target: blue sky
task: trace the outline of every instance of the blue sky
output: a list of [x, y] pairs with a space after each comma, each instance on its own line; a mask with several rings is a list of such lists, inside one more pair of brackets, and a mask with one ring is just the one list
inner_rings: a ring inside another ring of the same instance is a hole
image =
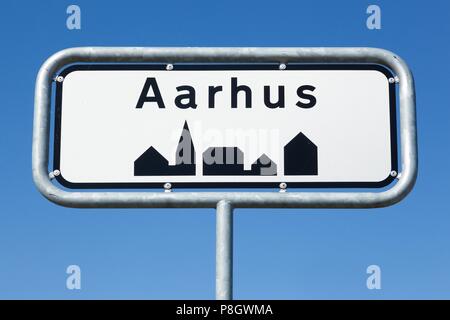
[[[449, 63], [450, 3], [446, 1], [335, 1], [143, 1], [131, 0], [119, 3], [108, 1], [3, 1], [0, 5], [1, 73], [0, 80], [2, 110], [0, 121], [0, 144], [3, 151], [0, 161], [0, 298], [75, 299], [107, 298], [142, 299], [214, 299], [215, 265], [215, 218], [213, 209], [141, 209], [137, 210], [107, 209], [71, 209], [59, 207], [45, 200], [34, 187], [31, 175], [31, 148], [34, 84], [39, 67], [48, 56], [61, 49], [76, 46], [371, 46], [393, 50], [407, 61], [416, 79], [420, 163], [418, 181], [412, 193], [401, 203], [389, 208], [365, 210], [259, 209], [239, 209], [235, 211], [234, 297], [238, 299], [336, 299], [450, 298], [450, 218], [448, 202], [450, 171], [445, 165], [450, 163], [449, 138]], [[82, 290], [66, 290], [66, 267], [72, 264], [80, 265], [82, 272]], [[366, 286], [366, 267], [372, 264], [380, 265], [382, 272], [382, 290], [368, 290]], [[74, 3], [81, 7], [82, 29], [71, 31], [66, 28], [66, 7]], [[366, 8], [371, 4], [380, 5], [382, 12], [382, 30], [366, 29]]]

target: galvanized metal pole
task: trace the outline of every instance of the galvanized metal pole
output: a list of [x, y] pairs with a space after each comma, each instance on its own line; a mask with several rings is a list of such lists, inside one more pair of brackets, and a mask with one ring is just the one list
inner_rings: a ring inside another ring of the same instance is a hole
[[232, 300], [232, 285], [233, 279], [232, 275], [233, 267], [233, 205], [228, 201], [222, 200], [217, 203], [216, 214], [216, 300]]

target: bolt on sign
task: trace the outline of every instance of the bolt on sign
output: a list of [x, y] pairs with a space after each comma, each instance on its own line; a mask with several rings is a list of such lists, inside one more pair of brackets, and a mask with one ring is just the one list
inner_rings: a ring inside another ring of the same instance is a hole
[[397, 171], [397, 143], [396, 132], [395, 83], [388, 81], [394, 77], [390, 69], [374, 64], [322, 64], [308, 65], [295, 63], [284, 65], [270, 64], [101, 64], [76, 64], [62, 70], [57, 77], [54, 169], [59, 171], [58, 181], [68, 188], [87, 187], [154, 187], [169, 182], [174, 186], [205, 187], [215, 186], [220, 187], [277, 187], [281, 183], [301, 187], [384, 187], [393, 180]]

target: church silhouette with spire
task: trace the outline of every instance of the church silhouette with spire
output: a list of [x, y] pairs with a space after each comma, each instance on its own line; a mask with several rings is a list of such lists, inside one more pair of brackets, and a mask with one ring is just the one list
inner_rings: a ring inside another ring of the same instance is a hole
[[168, 160], [161, 155], [153, 146], [149, 147], [134, 163], [134, 176], [170, 176], [175, 175], [179, 176], [190, 175], [195, 175], [196, 171], [195, 164], [195, 151], [191, 136], [187, 122], [185, 122], [179, 141], [176, 152], [175, 165], [169, 165]]

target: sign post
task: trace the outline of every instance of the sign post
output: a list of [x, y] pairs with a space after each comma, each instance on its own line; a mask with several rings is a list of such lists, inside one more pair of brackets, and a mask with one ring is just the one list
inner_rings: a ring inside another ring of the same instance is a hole
[[218, 202], [216, 212], [216, 300], [232, 300], [233, 274], [233, 208], [230, 202], [222, 200]]
[[[401, 58], [386, 50], [371, 48], [122, 48], [86, 47], [66, 49], [51, 56], [40, 69], [36, 82], [32, 161], [33, 179], [38, 189], [47, 199], [62, 206], [81, 208], [216, 208], [216, 299], [232, 299], [233, 208], [372, 208], [389, 206], [402, 200], [412, 189], [417, 175], [417, 151], [414, 84], [412, 74]], [[51, 113], [54, 96], [53, 162], [49, 162]], [[345, 192], [323, 191], [327, 188], [350, 189]], [[314, 192], [298, 192], [295, 188], [311, 188]], [[256, 188], [272, 188], [270, 192], [252, 191]], [[124, 193], [112, 189], [133, 189]], [[184, 188], [199, 189], [195, 191], [180, 191]], [[229, 187], [235, 191], [220, 191]], [[397, 103], [400, 117], [397, 122]]]

